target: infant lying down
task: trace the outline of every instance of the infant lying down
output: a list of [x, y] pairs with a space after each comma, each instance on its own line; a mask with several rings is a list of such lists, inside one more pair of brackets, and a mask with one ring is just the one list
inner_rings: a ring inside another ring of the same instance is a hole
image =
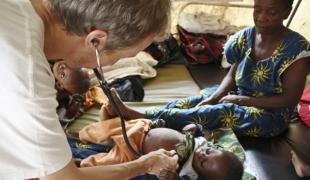
[[[158, 125], [165, 125], [162, 120], [153, 121], [146, 119], [137, 119], [126, 121], [126, 129], [131, 145], [142, 154], [146, 154], [152, 151], [162, 148], [168, 150], [174, 150], [177, 152], [179, 159], [179, 168], [177, 173], [167, 170], [162, 171], [159, 179], [189, 179], [193, 180], [198, 179], [225, 180], [241, 180], [243, 173], [243, 166], [241, 162], [233, 153], [226, 151], [217, 149], [209, 145], [207, 141], [203, 136], [203, 130], [202, 126], [194, 124], [190, 124], [184, 127], [185, 133], [183, 134], [175, 130], [166, 128], [158, 127]], [[82, 141], [86, 141], [94, 143], [100, 143], [106, 140], [112, 140], [115, 142], [115, 146], [111, 149], [109, 153], [101, 153], [90, 156], [81, 162], [81, 167], [85, 167], [112, 164], [116, 164], [129, 161], [136, 159], [136, 157], [129, 149], [124, 141], [121, 130], [120, 118], [106, 119], [102, 119], [106, 117], [105, 109], [104, 106], [101, 110], [101, 121], [92, 124], [84, 128], [80, 131], [79, 136]]]

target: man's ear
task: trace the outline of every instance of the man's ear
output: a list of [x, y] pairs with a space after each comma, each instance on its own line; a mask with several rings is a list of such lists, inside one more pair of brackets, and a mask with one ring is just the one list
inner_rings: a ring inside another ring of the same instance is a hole
[[85, 43], [86, 47], [91, 48], [97, 48], [101, 50], [105, 49], [106, 47], [107, 39], [107, 35], [108, 35], [106, 31], [100, 30], [94, 30], [87, 34], [87, 35], [85, 39]]

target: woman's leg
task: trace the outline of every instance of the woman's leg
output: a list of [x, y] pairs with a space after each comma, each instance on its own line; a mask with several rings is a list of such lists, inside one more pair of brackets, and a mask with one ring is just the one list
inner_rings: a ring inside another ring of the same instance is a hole
[[[282, 118], [276, 119], [277, 116], [268, 112], [258, 108], [241, 106], [231, 103], [227, 103], [212, 105], [205, 105], [197, 107], [195, 106], [209, 95], [204, 94], [200, 96], [192, 96], [184, 99], [173, 101], [161, 107], [146, 111], [146, 113], [141, 113], [127, 107], [120, 99], [117, 95], [116, 91], [112, 91], [117, 104], [123, 113], [126, 119], [146, 118], [155, 120], [158, 119], [163, 119], [166, 123], [166, 127], [181, 131], [186, 124], [194, 123], [198, 123], [204, 126], [204, 128], [211, 130], [223, 127], [232, 128], [238, 136], [263, 137], [270, 137], [277, 136], [285, 130], [287, 126]], [[108, 105], [105, 109], [111, 118], [117, 116], [117, 115], [111, 105]]]
[[243, 122], [238, 122], [243, 119], [240, 118], [242, 113], [235, 114], [233, 109], [237, 105], [231, 104], [218, 104], [216, 105], [205, 105], [191, 108], [187, 109], [173, 108], [169, 108], [165, 109], [165, 108], [156, 109], [147, 112], [146, 117], [152, 119], [163, 119], [166, 123], [166, 127], [181, 131], [183, 127], [191, 123], [197, 123], [201, 124], [205, 128], [210, 130], [223, 127], [236, 127]]
[[[200, 95], [198, 96], [191, 96], [183, 99], [172, 101], [161, 107], [155, 109], [170, 109], [175, 108], [182, 109], [186, 109], [194, 107], [206, 97]], [[117, 92], [113, 89], [112, 88], [112, 93], [117, 106], [123, 114], [126, 119], [127, 119], [148, 118], [145, 113], [141, 113], [130, 108], [124, 104], [117, 94]], [[111, 118], [118, 116], [110, 102], [108, 105], [102, 107], [102, 112], [105, 112], [104, 117], [106, 118], [107, 116]], [[148, 110], [152, 112], [154, 110]]]
[[[190, 96], [186, 98], [169, 102], [167, 104], [159, 108], [162, 109], [175, 108], [186, 109], [194, 107], [199, 103], [205, 98], [209, 97], [211, 95], [215, 92], [218, 87], [219, 86], [214, 86], [214, 87], [203, 89], [201, 92], [202, 95], [194, 96]], [[112, 89], [112, 94], [116, 103], [116, 104], [120, 109], [126, 119], [146, 118], [146, 114], [142, 113], [141, 113], [130, 108], [124, 104], [118, 95], [117, 91], [114, 89]], [[106, 117], [110, 117], [112, 118], [117, 116], [117, 114], [111, 104], [109, 104], [101, 108], [105, 113], [104, 118]]]
[[218, 128], [232, 128], [238, 136], [261, 137], [270, 137], [277, 136], [285, 130], [287, 126], [285, 122], [280, 118], [276, 120], [275, 115], [265, 111], [257, 108], [251, 107], [240, 106], [235, 104], [229, 103], [222, 103], [224, 104], [209, 105], [205, 105], [197, 107], [189, 108], [190, 109], [171, 108], [163, 109], [165, 108], [155, 109], [152, 111], [147, 111], [146, 117], [150, 119], [163, 119], [166, 123], [166, 127], [174, 129], [180, 131], [188, 124], [193, 123], [198, 123], [202, 125], [206, 129], [212, 130]]
[[[112, 93], [114, 99], [117, 106], [120, 110], [124, 116], [126, 120], [136, 119], [141, 118], [145, 118], [145, 114], [141, 113], [130, 108], [124, 104], [118, 95], [117, 91], [115, 89], [111, 89]], [[106, 119], [107, 117], [112, 118], [118, 116], [118, 115], [115, 110], [113, 106], [112, 106], [110, 102], [108, 105], [102, 106], [101, 110], [102, 118]]]

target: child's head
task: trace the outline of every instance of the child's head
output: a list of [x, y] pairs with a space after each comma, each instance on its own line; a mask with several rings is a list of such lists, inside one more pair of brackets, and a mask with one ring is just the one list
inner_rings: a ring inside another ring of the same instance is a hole
[[233, 153], [226, 151], [224, 151], [205, 146], [198, 148], [194, 153], [194, 158], [192, 163], [193, 167], [195, 170], [199, 175], [199, 179], [203, 179], [203, 180], [207, 179], [216, 180], [240, 180], [242, 179], [243, 171], [243, 166], [240, 160]]
[[90, 85], [90, 78], [88, 73], [86, 69], [83, 68], [79, 69], [72, 69], [67, 66], [64, 61], [57, 61], [53, 66], [53, 71], [56, 81], [56, 88], [59, 90], [64, 90], [71, 94], [75, 94], [76, 93], [80, 94], [84, 93], [89, 89]]

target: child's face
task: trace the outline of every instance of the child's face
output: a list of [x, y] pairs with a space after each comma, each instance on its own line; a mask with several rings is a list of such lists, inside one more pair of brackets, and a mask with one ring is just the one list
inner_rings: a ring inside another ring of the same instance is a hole
[[227, 163], [230, 159], [226, 154], [219, 150], [209, 147], [205, 146], [203, 146], [199, 148], [194, 152], [194, 156], [192, 164], [195, 171], [200, 175], [198, 176], [207, 177], [209, 176], [214, 177], [220, 177], [222, 172], [226, 172], [227, 167]]
[[56, 62], [53, 67], [53, 73], [57, 82], [57, 88], [59, 89], [63, 89], [68, 91], [69, 92], [73, 91], [69, 88], [67, 87], [70, 86], [72, 83], [70, 76], [71, 77], [72, 70], [69, 68], [67, 66], [63, 61], [59, 62]]
[[77, 93], [84, 93], [81, 91], [84, 91], [82, 87], [77, 84], [84, 80], [89, 80], [88, 72], [84, 69], [81, 69], [73, 70], [66, 65], [63, 61], [59, 62], [56, 62], [53, 68], [53, 71], [57, 84], [56, 84], [58, 89], [62, 89], [72, 94]]

